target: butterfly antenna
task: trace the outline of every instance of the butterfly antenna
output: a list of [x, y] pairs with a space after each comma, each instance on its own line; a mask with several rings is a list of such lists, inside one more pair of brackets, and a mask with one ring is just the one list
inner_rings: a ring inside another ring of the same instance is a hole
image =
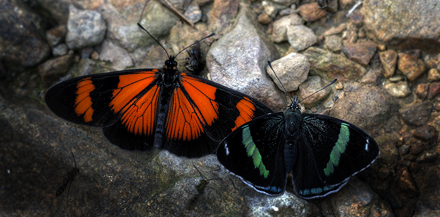
[[336, 79], [335, 79], [330, 83], [328, 84], [324, 87], [315, 92], [301, 100], [299, 103], [300, 103], [306, 99], [310, 97], [323, 90], [329, 86], [333, 84], [338, 80]]
[[202, 179], [207, 180], [206, 178], [195, 165], [193, 165], [195, 168], [199, 173], [202, 178]]
[[271, 69], [274, 73], [275, 76], [281, 85], [285, 92], [289, 97], [291, 100], [292, 101], [293, 101], [292, 97], [288, 94], [286, 93], [288, 93], [284, 86], [278, 77], [271, 64], [269, 60], [268, 63], [268, 64]]
[[140, 23], [143, 17], [144, 12], [147, 5], [149, 1], [150, 0], [146, 0], [145, 4], [144, 5], [139, 19], [138, 23]]
[[145, 31], [148, 35], [156, 41], [156, 43], [160, 45], [166, 53], [169, 59], [169, 57], [170, 57], [166, 49], [152, 36], [140, 23], [137, 23], [137, 24], [139, 27], [140, 28]]
[[215, 33], [213, 33], [209, 35], [199, 40], [198, 40], [192, 44], [183, 49], [178, 53], [174, 56], [176, 57], [183, 51], [188, 49], [188, 48], [193, 46], [201, 41], [202, 41], [206, 39], [215, 35]]

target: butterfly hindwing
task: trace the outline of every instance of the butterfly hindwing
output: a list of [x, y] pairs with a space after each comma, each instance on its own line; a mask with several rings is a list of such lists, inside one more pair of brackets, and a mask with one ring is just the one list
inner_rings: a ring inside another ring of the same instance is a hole
[[218, 160], [222, 163], [224, 167], [234, 174], [238, 176], [246, 183], [258, 191], [270, 194], [279, 194], [284, 192], [286, 183], [286, 171], [284, 165], [284, 158], [283, 153], [285, 137], [284, 132], [284, 113], [275, 113], [259, 117], [245, 124], [237, 129], [223, 140], [220, 144], [217, 153]]
[[298, 195], [304, 198], [320, 197], [339, 190], [343, 186], [345, 185], [349, 178], [368, 167], [377, 157], [379, 152], [377, 144], [373, 138], [357, 127], [347, 122], [327, 116], [315, 114], [303, 114], [303, 123], [296, 141], [296, 145], [297, 155], [296, 162], [292, 170], [294, 188]]

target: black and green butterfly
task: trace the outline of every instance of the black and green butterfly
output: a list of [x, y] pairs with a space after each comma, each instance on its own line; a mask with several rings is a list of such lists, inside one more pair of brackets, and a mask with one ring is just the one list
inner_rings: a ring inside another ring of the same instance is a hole
[[379, 156], [379, 149], [375, 140], [361, 129], [345, 121], [328, 116], [316, 114], [301, 114], [298, 100], [296, 96], [292, 103], [287, 109], [285, 113], [274, 113], [258, 117], [240, 127], [223, 139], [218, 148], [217, 155], [219, 161], [232, 173], [239, 177], [248, 185], [260, 192], [271, 195], [279, 195], [285, 191], [288, 173], [292, 172], [294, 190], [300, 198], [309, 199], [323, 197], [338, 191], [348, 182], [349, 178], [367, 168]]

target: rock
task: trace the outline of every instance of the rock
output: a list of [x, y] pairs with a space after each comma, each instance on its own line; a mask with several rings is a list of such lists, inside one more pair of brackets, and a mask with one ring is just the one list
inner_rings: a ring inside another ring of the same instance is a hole
[[43, 80], [47, 83], [49, 83], [58, 79], [65, 74], [74, 61], [74, 56], [73, 54], [69, 54], [64, 56], [58, 57], [48, 60], [38, 66], [39, 73]]
[[315, 2], [315, 3], [304, 4], [299, 7], [298, 6], [298, 11], [301, 17], [307, 22], [311, 22], [319, 19], [326, 16], [327, 15], [327, 11], [319, 7], [318, 3]]
[[440, 33], [439, 29], [440, 25], [440, 7], [432, 7], [438, 2], [435, 0], [429, 0], [417, 3], [412, 1], [375, 0], [364, 1], [361, 11], [364, 16], [364, 25], [370, 38], [379, 43], [386, 44], [400, 50], [406, 50], [416, 48], [435, 53], [438, 53], [440, 49]]
[[330, 111], [331, 116], [347, 121], [372, 134], [377, 133], [382, 125], [384, 125], [394, 112], [392, 108], [396, 105], [393, 97], [388, 94], [383, 90], [376, 86], [367, 87], [365, 86], [361, 86], [357, 83], [349, 84], [351, 83], [345, 85], [344, 89], [345, 93], [345, 96], [337, 100], [334, 107]]
[[38, 0], [37, 4], [49, 12], [54, 21], [58, 22], [59, 25], [64, 25], [67, 23], [69, 14], [69, 7], [72, 3], [71, 1], [67, 0]]
[[42, 28], [43, 22], [42, 18], [36, 14], [30, 11], [28, 7], [27, 7], [19, 1], [11, 0], [6, 1], [2, 1], [0, 9], [0, 20], [1, 24], [0, 29], [0, 58], [4, 64], [8, 65], [12, 64], [22, 67], [29, 67], [37, 65], [46, 59], [50, 54], [51, 50], [45, 39], [41, 33], [45, 32]]
[[263, 1], [262, 4], [264, 13], [268, 15], [269, 17], [274, 18], [277, 14], [278, 11], [276, 7], [272, 4], [267, 1]]
[[338, 0], [339, 4], [339, 8], [342, 10], [346, 9], [350, 9], [356, 2], [356, 0]]
[[46, 32], [46, 38], [50, 46], [54, 47], [55, 46], [65, 41], [64, 40], [64, 39], [67, 33], [67, 26], [65, 25], [60, 25], [58, 26], [53, 28]]
[[202, 12], [199, 6], [200, 5], [191, 5], [193, 4], [189, 5], [187, 9], [184, 14], [185, 17], [187, 18], [194, 24], [200, 21], [202, 17]]
[[425, 152], [419, 156], [416, 160], [416, 162], [423, 163], [427, 163], [432, 162], [437, 159], [438, 159], [439, 154], [435, 151], [429, 151]]
[[425, 99], [428, 93], [429, 85], [428, 83], [420, 83], [422, 84], [418, 84], [416, 88], [415, 93], [420, 99]]
[[311, 75], [318, 75], [327, 80], [332, 80], [336, 78], [341, 81], [345, 81], [359, 78], [362, 75], [366, 73], [365, 68], [358, 64], [346, 58], [344, 55], [334, 54], [326, 50], [314, 47], [310, 47], [310, 48], [303, 52], [303, 53], [308, 59], [311, 65]]
[[295, 50], [296, 51], [301, 51], [311, 46], [317, 42], [317, 38], [311, 29], [303, 25], [295, 25], [293, 26], [288, 26], [287, 29], [287, 38], [290, 44]]
[[367, 213], [374, 216], [394, 216], [391, 207], [384, 201], [365, 183], [355, 178], [351, 179], [347, 185], [341, 189], [338, 193], [329, 196], [335, 216], [361, 216]]
[[101, 16], [101, 14], [95, 11], [83, 10], [78, 10], [73, 6], [69, 6], [69, 19], [67, 25], [67, 30], [66, 43], [69, 48], [73, 50], [80, 49], [86, 47], [94, 46], [100, 44], [104, 38], [106, 31], [106, 25], [104, 20]]
[[399, 59], [397, 63], [398, 67], [398, 69], [402, 71], [410, 81], [414, 81], [415, 80], [426, 71], [426, 67], [424, 61], [414, 56], [408, 54], [402, 53], [398, 53]]
[[419, 126], [423, 125], [427, 123], [429, 119], [432, 107], [432, 104], [429, 102], [424, 102], [422, 103], [415, 103], [411, 105], [406, 106], [400, 109], [399, 108], [399, 112], [404, 121], [408, 124], [412, 125]]
[[414, 137], [419, 140], [427, 142], [437, 138], [437, 135], [438, 133], [434, 126], [428, 125], [423, 125], [415, 130], [413, 134]]
[[397, 57], [397, 52], [393, 50], [387, 50], [383, 52], [380, 52], [379, 57], [380, 55], [380, 60], [381, 60], [384, 71], [383, 72], [385, 77], [388, 78], [394, 75], [395, 69], [396, 69]]
[[429, 87], [429, 90], [427, 94], [427, 98], [430, 99], [434, 98], [434, 97], [440, 93], [440, 82], [436, 82], [432, 83]]
[[440, 74], [439, 70], [435, 68], [431, 68], [428, 72], [428, 81], [432, 82], [439, 81], [440, 79]]
[[212, 10], [211, 10], [209, 31], [216, 33], [218, 35], [222, 35], [226, 33], [229, 28], [232, 24], [232, 19], [235, 18], [238, 12], [239, 3], [238, 0], [214, 0], [214, 5]]
[[298, 4], [299, 2], [299, 0], [271, 0], [272, 2], [285, 6], [289, 6], [294, 4]]
[[55, 57], [59, 56], [63, 56], [67, 54], [69, 49], [68, 48], [66, 44], [62, 43], [63, 44], [60, 44], [52, 48], [52, 53]]
[[[306, 81], [299, 86], [299, 96], [300, 100], [305, 99], [305, 100], [301, 101], [301, 104], [307, 109], [309, 109], [320, 101], [327, 97], [330, 93], [331, 92], [331, 88], [327, 88], [320, 91], [321, 92], [316, 92], [326, 86], [329, 82], [324, 81], [321, 77], [317, 76], [309, 76]], [[310, 97], [306, 99], [305, 98], [307, 97]]]
[[[112, 40], [114, 43], [123, 48], [128, 52], [133, 53], [137, 52], [139, 49], [143, 54], [133, 60], [140, 63], [147, 53], [147, 47], [157, 43], [154, 40], [138, 27], [136, 23], [139, 22], [151, 35], [157, 39], [169, 34], [171, 29], [179, 19], [175, 14], [156, 1], [149, 1], [145, 7], [143, 15], [140, 20], [140, 17], [143, 7], [136, 7], [135, 2], [125, 2], [126, 6], [116, 7], [110, 4], [105, 4], [96, 9], [102, 14], [107, 24], [107, 38]], [[133, 8], [139, 8], [137, 11], [133, 12]], [[123, 12], [129, 12], [126, 14]]]
[[402, 98], [408, 96], [411, 92], [411, 90], [408, 85], [408, 82], [404, 81], [394, 83], [387, 81], [386, 81], [384, 86], [384, 89], [388, 91], [388, 93], [395, 97]]
[[377, 85], [380, 78], [382, 74], [382, 70], [380, 69], [372, 69], [368, 71], [362, 79], [361, 82], [363, 84], [370, 84]]
[[269, 15], [268, 15], [265, 13], [261, 13], [258, 17], [258, 22], [262, 24], [266, 24], [265, 25], [270, 23], [271, 21], [272, 23], [272, 20]]
[[332, 27], [324, 32], [322, 35], [320, 35], [318, 40], [321, 41], [324, 37], [332, 35], [338, 34], [342, 32], [347, 29], [347, 24], [345, 23], [340, 24], [338, 27]]
[[275, 86], [269, 77], [265, 76], [265, 70], [267, 61], [277, 58], [277, 52], [274, 46], [266, 39], [260, 36], [261, 33], [257, 27], [259, 25], [247, 9], [243, 8], [238, 16], [236, 25], [231, 31], [211, 46], [206, 59], [208, 69], [211, 73], [212, 80], [236, 90], [242, 93], [249, 94], [267, 105], [279, 110], [284, 109], [285, 106], [282, 94]]
[[419, 195], [419, 191], [416, 183], [413, 177], [407, 167], [403, 167], [398, 171], [397, 175], [396, 184], [398, 189], [404, 194], [409, 197], [413, 197]]
[[375, 53], [377, 48], [377, 46], [374, 42], [370, 41], [361, 41], [363, 42], [351, 43], [345, 43], [342, 47], [342, 52], [350, 59], [364, 66], [368, 65], [368, 64]]
[[331, 35], [326, 37], [325, 36], [324, 47], [327, 49], [335, 53], [337, 53], [341, 51], [342, 41], [341, 37], [340, 37], [336, 35]]
[[273, 23], [273, 29], [271, 37], [272, 41], [279, 43], [285, 41], [287, 41], [287, 28], [290, 26], [298, 25], [302, 25], [304, 22], [298, 14], [290, 14], [292, 15], [285, 16], [277, 20]]
[[97, 50], [99, 54], [99, 60], [104, 61], [110, 61], [112, 64], [112, 68], [116, 70], [122, 70], [133, 65], [133, 62], [130, 56], [127, 52], [127, 51], [122, 48], [112, 41], [108, 39], [107, 39], [103, 41], [103, 42], [97, 49]]
[[[273, 70], [268, 66], [265, 68], [268, 74], [280, 90], [284, 91], [284, 87], [288, 92], [296, 91], [301, 83], [302, 84], [307, 78], [310, 69], [310, 65], [307, 59], [304, 55], [296, 53], [290, 53], [290, 54], [274, 61], [271, 63]], [[279, 83], [278, 79], [281, 81], [282, 85]], [[276, 73], [277, 77], [273, 74]]]

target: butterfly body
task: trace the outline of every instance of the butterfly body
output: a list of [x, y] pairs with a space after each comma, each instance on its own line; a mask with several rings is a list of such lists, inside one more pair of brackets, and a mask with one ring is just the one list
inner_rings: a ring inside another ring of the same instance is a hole
[[274, 113], [259, 117], [243, 125], [229, 135], [220, 143], [217, 153], [219, 161], [231, 172], [239, 177], [247, 184], [260, 192], [271, 195], [281, 195], [285, 190], [287, 179], [287, 174], [292, 172], [294, 190], [298, 196], [307, 199], [322, 197], [338, 191], [348, 182], [349, 178], [368, 167], [377, 157], [379, 153], [378, 145], [371, 136], [352, 124], [329, 116], [314, 114], [302, 114], [296, 97], [285, 113]]
[[56, 84], [47, 91], [45, 98], [47, 105], [54, 113], [62, 118], [75, 123], [98, 127], [102, 127], [104, 135], [114, 144], [124, 149], [147, 151], [153, 149], [165, 149], [179, 156], [191, 157], [199, 157], [215, 152], [219, 141], [239, 126], [256, 117], [272, 112], [270, 108], [258, 101], [246, 95], [203, 78], [177, 71], [177, 63], [174, 56], [165, 61], [164, 67], [159, 69], [135, 69], [83, 76], [75, 78]]

